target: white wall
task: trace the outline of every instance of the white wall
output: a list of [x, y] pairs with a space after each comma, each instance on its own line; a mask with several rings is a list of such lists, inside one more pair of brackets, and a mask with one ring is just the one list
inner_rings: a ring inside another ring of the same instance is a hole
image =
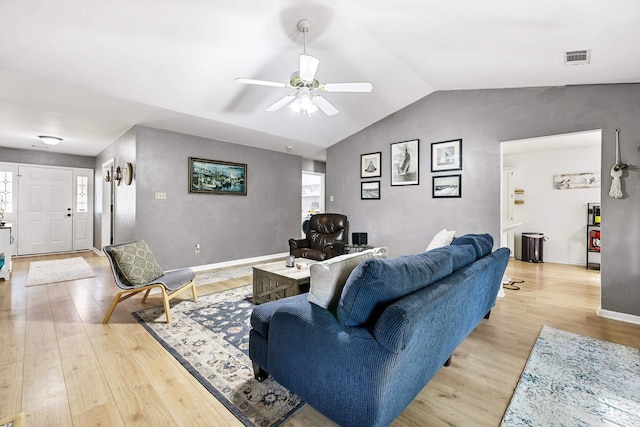
[[595, 172], [600, 170], [601, 158], [601, 148], [591, 145], [581, 148], [514, 154], [504, 154], [503, 165], [515, 167], [515, 188], [524, 189], [524, 194], [518, 196], [525, 201], [523, 205], [515, 205], [515, 222], [523, 222], [522, 226], [517, 230], [516, 257], [520, 258], [520, 232], [541, 232], [550, 238], [544, 244], [543, 261], [567, 264], [586, 265], [586, 240], [587, 202], [600, 202], [600, 188], [561, 190], [554, 189], [553, 182], [554, 175], [575, 173]]

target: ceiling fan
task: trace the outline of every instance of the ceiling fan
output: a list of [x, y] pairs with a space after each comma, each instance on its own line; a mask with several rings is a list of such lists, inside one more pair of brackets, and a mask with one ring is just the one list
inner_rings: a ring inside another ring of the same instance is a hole
[[297, 29], [304, 34], [304, 50], [300, 57], [299, 70], [292, 74], [289, 83], [285, 83], [243, 78], [235, 78], [236, 82], [240, 83], [296, 89], [295, 91], [283, 97], [267, 108], [266, 111], [276, 111], [290, 103], [290, 108], [296, 112], [309, 116], [319, 109], [328, 116], [333, 116], [340, 111], [319, 94], [323, 92], [371, 92], [374, 86], [369, 82], [335, 83], [320, 83], [316, 77], [316, 72], [319, 65], [319, 59], [306, 54], [306, 34], [309, 30], [311, 22], [307, 19], [301, 19], [297, 25]]

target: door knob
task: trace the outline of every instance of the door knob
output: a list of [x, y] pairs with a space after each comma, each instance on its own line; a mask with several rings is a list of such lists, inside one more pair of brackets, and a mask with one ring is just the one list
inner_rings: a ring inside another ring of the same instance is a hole
[[71, 217], [72, 216], [70, 212], [69, 214], [66, 215], [69, 217]]

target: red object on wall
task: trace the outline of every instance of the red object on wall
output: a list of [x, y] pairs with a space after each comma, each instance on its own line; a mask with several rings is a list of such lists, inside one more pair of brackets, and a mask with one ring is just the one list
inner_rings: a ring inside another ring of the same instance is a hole
[[589, 245], [589, 250], [600, 252], [600, 231], [598, 230], [591, 230], [590, 232]]

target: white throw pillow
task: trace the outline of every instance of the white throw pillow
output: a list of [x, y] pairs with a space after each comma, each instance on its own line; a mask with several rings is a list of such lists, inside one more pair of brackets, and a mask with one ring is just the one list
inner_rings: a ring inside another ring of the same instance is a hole
[[455, 236], [456, 230], [447, 231], [449, 230], [444, 229], [436, 234], [428, 246], [426, 250], [427, 251], [438, 248], [450, 245], [453, 240], [454, 240]]
[[389, 249], [386, 247], [381, 247], [350, 254], [342, 255], [310, 266], [310, 288], [308, 296], [308, 301], [331, 311], [335, 310], [339, 301], [344, 285], [352, 270], [359, 264], [367, 259], [374, 258], [387, 258]]

